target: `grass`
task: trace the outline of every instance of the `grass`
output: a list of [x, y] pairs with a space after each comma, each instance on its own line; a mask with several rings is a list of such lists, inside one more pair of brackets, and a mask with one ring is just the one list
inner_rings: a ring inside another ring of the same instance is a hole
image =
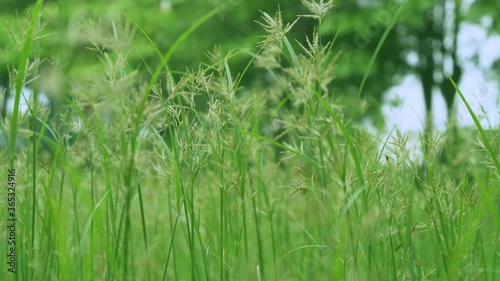
[[[462, 145], [455, 151], [458, 162], [441, 163], [439, 156], [445, 135], [422, 139], [427, 149], [422, 164], [409, 156], [408, 135], [395, 134], [382, 142], [343, 115], [349, 108], [328, 93], [335, 64], [335, 45], [322, 44], [318, 34], [302, 44], [290, 40], [286, 33], [294, 26], [282, 24], [279, 13], [274, 17], [264, 13], [262, 25], [266, 31], [258, 52], [249, 59], [249, 67], [259, 66], [275, 80], [267, 89], [257, 89], [241, 84], [243, 74], [231, 73], [231, 58], [244, 52], [222, 53], [217, 49], [206, 54], [209, 60], [198, 69], [186, 71], [176, 82], [168, 60], [189, 36], [196, 36], [196, 28], [215, 15], [215, 11], [189, 28], [164, 55], [155, 47], [161, 62], [146, 81], [124, 70], [130, 50], [123, 44], [104, 55], [102, 71], [91, 79], [76, 81], [70, 92], [74, 98], [58, 112], [59, 116], [50, 129], [58, 136], [49, 154], [32, 145], [20, 150], [0, 151], [2, 159], [12, 154], [11, 162], [2, 162], [0, 172], [4, 180], [8, 169], [16, 168], [17, 227], [17, 274], [0, 271], [0, 280], [495, 280], [499, 277], [498, 246], [500, 219], [498, 208], [499, 176], [497, 130], [485, 131], [477, 121], [477, 131], [464, 131]], [[64, 127], [71, 127], [67, 115], [82, 117], [83, 129], [70, 146], [64, 140]], [[24, 124], [15, 114], [9, 128], [14, 137]], [[157, 79], [166, 72], [168, 94]], [[114, 40], [121, 40], [119, 29], [113, 22]], [[88, 108], [89, 95], [101, 97]], [[20, 70], [25, 68], [27, 57], [21, 55]], [[207, 101], [203, 108], [197, 104], [199, 95]], [[1, 242], [1, 255], [6, 256], [6, 242]], [[140, 136], [141, 128], [148, 128], [152, 133]], [[27, 33], [25, 42], [32, 42], [33, 33]], [[7, 233], [2, 230], [0, 240], [7, 241]], [[154, 45], [144, 29], [136, 27]], [[478, 146], [468, 141], [479, 136]], [[81, 89], [90, 89], [90, 94], [83, 96]], [[7, 218], [6, 208], [2, 207], [2, 217]], [[457, 87], [463, 102], [467, 102]]]

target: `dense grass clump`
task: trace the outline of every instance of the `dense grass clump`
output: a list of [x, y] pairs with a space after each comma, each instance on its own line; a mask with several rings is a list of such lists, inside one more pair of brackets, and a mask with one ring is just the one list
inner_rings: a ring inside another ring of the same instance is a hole
[[[102, 37], [111, 48], [95, 54], [102, 59], [102, 68], [93, 74], [71, 81], [70, 98], [60, 103], [51, 122], [34, 131], [29, 119], [38, 115], [14, 116], [2, 123], [2, 130], [13, 139], [23, 131], [30, 141], [26, 148], [15, 150], [13, 145], [1, 152], [0, 174], [6, 183], [8, 169], [16, 168], [17, 227], [17, 264], [15, 276], [6, 270], [0, 271], [0, 280], [220, 280], [496, 280], [500, 278], [498, 252], [500, 218], [498, 206], [500, 168], [498, 162], [500, 147], [495, 140], [498, 130], [484, 131], [477, 122], [477, 130], [452, 135], [462, 139], [454, 150], [457, 161], [441, 162], [442, 146], [450, 135], [422, 134], [423, 164], [411, 157], [407, 146], [408, 136], [396, 133], [382, 141], [345, 117], [350, 109], [329, 87], [334, 80], [337, 53], [334, 42], [324, 42], [316, 31], [310, 38], [293, 40], [286, 36], [295, 23], [284, 24], [279, 11], [274, 17], [264, 12], [259, 22], [266, 32], [247, 67], [257, 67], [269, 77], [268, 87], [261, 89], [240, 83], [246, 73], [232, 73], [230, 65], [232, 57], [244, 55], [243, 50], [224, 53], [217, 48], [207, 53], [208, 61], [179, 75], [170, 68], [169, 59], [189, 35], [218, 12], [214, 11], [194, 24], [164, 53], [157, 49], [159, 66], [145, 75], [127, 69], [127, 55], [132, 51], [126, 43], [133, 38], [121, 38], [120, 27], [113, 24], [113, 38]], [[308, 7], [320, 30], [321, 20], [332, 4], [322, 2]], [[28, 57], [21, 54], [15, 89], [22, 88]], [[56, 135], [49, 150], [39, 149], [46, 129]], [[31, 48], [32, 33], [28, 32], [21, 49]], [[37, 28], [38, 6], [33, 10], [31, 28]], [[136, 25], [137, 30], [153, 44], [146, 31]], [[1, 242], [2, 256], [7, 256], [6, 243]], [[96, 35], [93, 42], [99, 51], [101, 43]], [[2, 230], [0, 240], [7, 241], [7, 233]], [[2, 218], [7, 217], [6, 207], [1, 207]]]

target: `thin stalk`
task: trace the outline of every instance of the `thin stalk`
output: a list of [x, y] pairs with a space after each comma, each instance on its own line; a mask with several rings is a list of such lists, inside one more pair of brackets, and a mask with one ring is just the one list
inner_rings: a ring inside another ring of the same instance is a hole
[[137, 187], [138, 194], [139, 198], [139, 203], [141, 216], [141, 220], [144, 244], [146, 252], [148, 252], [148, 242], [146, 224], [145, 219], [144, 208], [141, 184], [139, 183]]

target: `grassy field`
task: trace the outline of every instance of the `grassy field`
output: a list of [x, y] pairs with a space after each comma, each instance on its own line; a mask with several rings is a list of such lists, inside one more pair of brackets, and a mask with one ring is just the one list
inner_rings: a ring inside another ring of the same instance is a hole
[[[245, 73], [231, 73], [230, 59], [244, 52], [222, 53], [216, 49], [207, 53], [210, 62], [177, 78], [169, 72], [169, 60], [185, 39], [214, 14], [195, 22], [166, 53], [158, 52], [159, 67], [151, 70], [148, 80], [124, 70], [128, 51], [126, 45], [110, 50], [103, 61], [104, 73], [98, 73], [93, 80], [76, 84], [71, 89], [73, 99], [59, 110], [50, 125], [39, 117], [44, 126], [30, 134], [36, 111], [19, 119], [16, 114], [1, 127], [13, 140], [19, 134], [31, 135], [27, 148], [0, 150], [1, 207], [2, 229], [0, 233], [2, 263], [0, 280], [489, 280], [500, 280], [499, 243], [500, 220], [499, 209], [500, 176], [498, 130], [484, 131], [478, 122], [476, 129], [440, 134], [429, 132], [420, 136], [424, 149], [422, 162], [412, 159], [406, 144], [409, 136], [395, 133], [387, 139], [380, 139], [344, 116], [350, 109], [328, 87], [333, 81], [336, 51], [334, 42], [324, 42], [314, 33], [301, 48], [292, 48], [293, 39], [285, 36], [292, 26], [282, 23], [278, 12], [275, 16], [264, 14], [260, 21], [266, 33], [257, 52], [250, 57], [248, 67], [259, 67], [273, 79], [266, 89], [256, 89], [240, 83]], [[32, 42], [38, 11], [35, 5], [31, 23], [22, 47], [15, 93], [20, 94], [28, 58], [26, 49], [37, 47]], [[9, 272], [12, 238], [8, 218], [15, 220], [15, 274]], [[15, 214], [8, 209], [12, 196], [8, 191], [15, 181]], [[82, 121], [81, 128], [69, 138], [76, 117]], [[57, 136], [54, 140], [43, 139], [48, 129]], [[320, 24], [324, 10], [312, 14]], [[139, 37], [148, 33], [137, 26]], [[107, 40], [121, 40], [119, 33]], [[442, 153], [453, 156], [443, 161]], [[49, 150], [41, 144], [50, 141]], [[165, 76], [166, 86], [158, 83]]]

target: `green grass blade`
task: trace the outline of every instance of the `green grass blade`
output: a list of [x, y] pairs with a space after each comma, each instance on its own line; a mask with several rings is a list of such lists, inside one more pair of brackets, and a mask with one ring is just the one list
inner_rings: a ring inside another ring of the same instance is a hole
[[83, 230], [82, 235], [80, 240], [79, 249], [80, 256], [82, 255], [83, 251], [84, 244], [87, 236], [89, 232], [91, 224], [97, 210], [100, 206], [109, 193], [109, 191], [107, 191], [100, 200], [95, 206], [86, 222], [85, 226]]
[[130, 157], [131, 164], [129, 167], [129, 172], [127, 177], [129, 178], [131, 174], [131, 170], [134, 164], [134, 158], [136, 147], [136, 141], [139, 134], [140, 126], [144, 111], [149, 95], [157, 81], [160, 75], [163, 68], [167, 66], [170, 58], [175, 51], [180, 45], [183, 42], [196, 30], [204, 23], [213, 17], [220, 12], [220, 9], [214, 9], [203, 17], [198, 20], [191, 25], [186, 31], [181, 34], [169, 49], [163, 57], [162, 61], [157, 67], [147, 86], [146, 90], [143, 95], [140, 103], [138, 107], [137, 116], [135, 120], [135, 126], [134, 133], [131, 137], [131, 149], [132, 149]]
[[290, 152], [297, 156], [301, 157], [308, 162], [314, 166], [315, 167], [320, 169], [321, 165], [303, 153], [299, 151], [295, 150], [288, 146], [281, 144], [281, 143], [269, 138], [267, 138], [263, 136], [256, 133], [245, 131], [241, 132], [248, 135], [249, 135], [261, 140], [278, 147], [282, 149]]
[[[155, 51], [161, 60], [162, 62], [164, 59], [164, 57], [159, 48], [156, 44], [144, 29], [143, 29], [133, 20], [128, 15], [124, 13], [124, 14], [132, 23], [143, 35], [147, 40], [149, 44], [153, 47]], [[175, 86], [176, 83], [171, 70], [167, 63], [165, 63], [165, 67], [170, 78], [174, 86]]]
[[142, 189], [141, 184], [138, 184], [137, 190], [139, 198], [139, 204], [141, 216], [141, 222], [143, 233], [143, 238], [146, 252], [149, 248], [148, 246], [148, 242], [146, 226], [146, 222], [144, 208], [143, 198], [142, 193]]
[[289, 53], [293, 62], [299, 69], [302, 73], [302, 67], [294, 50], [286, 36], [283, 37], [283, 41], [285, 45], [285, 46]]
[[378, 43], [376, 48], [371, 58], [367, 68], [364, 76], [361, 82], [359, 89], [358, 88], [357, 98], [360, 98], [361, 94], [374, 63], [387, 37], [393, 28], [399, 15], [402, 11], [407, 1], [404, 1], [400, 6], [396, 12], [396, 13], [392, 18], [391, 22], [386, 28], [381, 38]]
[[360, 182], [360, 184], [363, 188], [365, 186], [365, 182], [362, 170], [361, 163], [358, 156], [357, 151], [352, 141], [349, 133], [346, 128], [337, 115], [331, 108], [331, 107], [317, 91], [316, 94], [318, 98], [339, 127], [344, 138], [345, 139], [355, 165], [356, 174]]
[[476, 126], [478, 130], [479, 131], [483, 142], [490, 157], [493, 162], [497, 172], [497, 176], [500, 176], [500, 165], [497, 154], [493, 148], [490, 141], [485, 132], [476, 115], [475, 114], [459, 88], [450, 76], [449, 79], [452, 84], [456, 90], [460, 97], [464, 103]]
[[19, 124], [18, 124], [20, 100], [21, 96], [21, 92], [26, 69], [27, 62], [29, 55], [30, 46], [33, 39], [35, 27], [37, 24], [41, 10], [41, 7], [43, 3], [43, 0], [38, 0], [35, 5], [32, 12], [30, 22], [28, 26], [26, 36], [24, 40], [18, 65], [18, 71], [16, 79], [15, 90], [14, 105], [12, 117], [11, 134], [10, 138], [9, 149], [12, 161], [13, 161], [14, 151], [17, 133]]

